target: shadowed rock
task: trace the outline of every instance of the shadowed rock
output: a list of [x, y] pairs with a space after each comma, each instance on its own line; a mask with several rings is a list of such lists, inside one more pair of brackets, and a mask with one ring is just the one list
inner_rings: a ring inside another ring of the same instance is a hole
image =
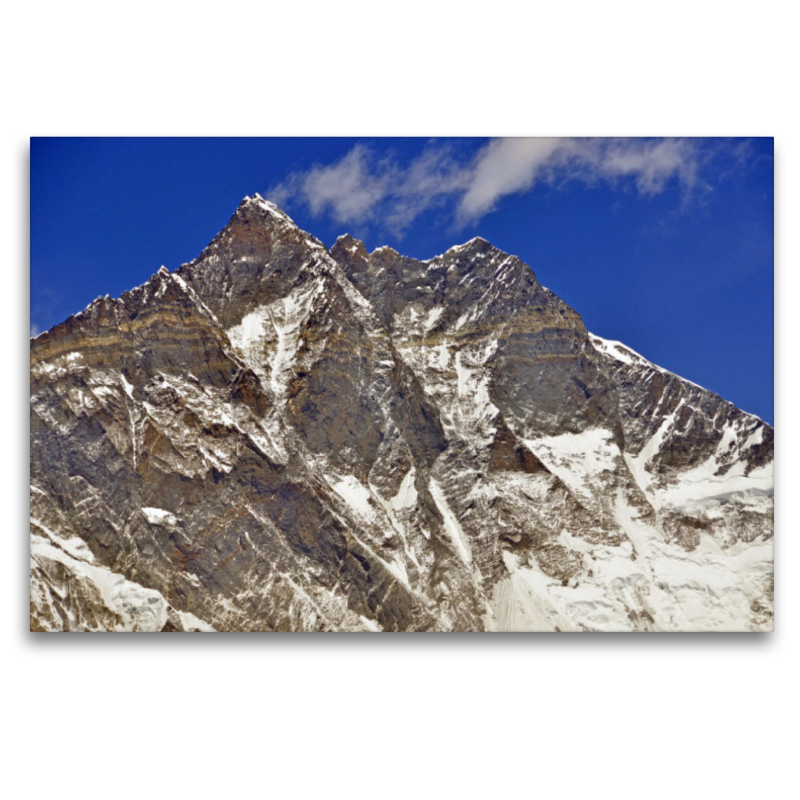
[[246, 199], [200, 257], [171, 274], [165, 269], [118, 299], [103, 298], [31, 342], [31, 630], [765, 630], [772, 626], [772, 428], [709, 392], [657, 367], [631, 350], [587, 333], [579, 314], [542, 286], [528, 266], [479, 237], [425, 262], [404, 257], [388, 247], [368, 253], [363, 243], [345, 234], [329, 250], [258, 195]]

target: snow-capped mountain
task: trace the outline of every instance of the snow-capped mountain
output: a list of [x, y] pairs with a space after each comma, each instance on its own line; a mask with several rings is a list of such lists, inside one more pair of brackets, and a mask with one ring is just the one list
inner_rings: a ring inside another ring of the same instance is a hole
[[225, 228], [197, 259], [172, 273], [163, 268], [144, 284], [116, 299], [106, 297], [31, 342], [31, 628], [35, 630], [660, 631], [772, 630], [773, 429], [719, 397], [650, 363], [623, 345], [588, 333], [577, 313], [540, 284], [529, 266], [478, 237], [426, 262], [407, 258], [384, 246], [369, 254], [361, 241], [343, 235], [330, 250], [258, 195], [243, 201]]

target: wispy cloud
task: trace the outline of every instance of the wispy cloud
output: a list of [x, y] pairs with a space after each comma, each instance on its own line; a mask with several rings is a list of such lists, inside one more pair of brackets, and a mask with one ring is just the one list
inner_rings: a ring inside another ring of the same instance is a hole
[[366, 224], [380, 220], [383, 226], [400, 235], [422, 212], [466, 190], [469, 182], [469, 168], [455, 159], [448, 145], [431, 145], [417, 158], [405, 167], [392, 157], [382, 157], [366, 146], [357, 143], [343, 158], [329, 165], [316, 165], [304, 172], [292, 174], [280, 184], [268, 190], [267, 196], [280, 205], [297, 201], [304, 203], [314, 215], [329, 214], [336, 222]]
[[620, 188], [632, 187], [643, 196], [656, 195], [671, 185], [679, 185], [685, 199], [708, 186], [701, 180], [701, 168], [709, 154], [701, 141], [688, 139], [495, 138], [469, 157], [459, 156], [448, 143], [430, 142], [421, 155], [405, 165], [392, 156], [382, 156], [363, 144], [358, 144], [336, 162], [291, 175], [284, 181], [267, 192], [268, 196], [279, 204], [304, 203], [314, 215], [330, 215], [336, 222], [363, 225], [375, 223], [400, 236], [424, 210], [444, 205], [458, 226], [473, 222], [495, 209], [504, 196], [531, 191], [539, 183], [562, 186], [575, 181], [590, 185], [602, 182]]
[[34, 323], [30, 323], [30, 339], [34, 338], [41, 333], [41, 329]]
[[280, 204], [296, 197], [307, 203], [313, 214], [329, 213], [336, 221], [345, 222], [370, 217], [376, 205], [384, 200], [390, 188], [391, 181], [397, 178], [397, 167], [386, 161], [379, 161], [372, 152], [362, 145], [356, 145], [338, 162], [325, 166], [315, 166], [305, 172], [291, 175], [286, 181], [269, 192], [270, 197]]

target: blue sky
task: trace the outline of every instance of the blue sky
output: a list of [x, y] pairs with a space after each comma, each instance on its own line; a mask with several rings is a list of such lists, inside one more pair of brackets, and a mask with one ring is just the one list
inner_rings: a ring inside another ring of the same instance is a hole
[[283, 139], [78, 139], [31, 139], [31, 332], [47, 329], [106, 293], [116, 296], [147, 279], [162, 263], [172, 270], [195, 257], [226, 222], [243, 196], [257, 192], [279, 203], [300, 225], [330, 246], [346, 230], [364, 240], [369, 249], [388, 243], [404, 254], [426, 259], [478, 234], [526, 261], [544, 284], [573, 306], [593, 333], [621, 341], [658, 364], [708, 388], [773, 423], [773, 139], [765, 139]]

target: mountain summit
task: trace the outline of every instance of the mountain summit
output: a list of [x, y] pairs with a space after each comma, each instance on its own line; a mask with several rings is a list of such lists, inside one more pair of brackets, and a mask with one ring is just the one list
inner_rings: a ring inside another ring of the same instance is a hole
[[241, 631], [629, 631], [772, 630], [773, 428], [717, 396], [652, 364], [626, 346], [588, 333], [578, 313], [539, 283], [530, 267], [479, 237], [424, 262], [382, 247], [369, 254], [362, 242], [345, 234], [329, 249], [258, 194], [243, 201], [224, 228], [196, 259], [172, 273], [165, 269], [117, 299], [103, 298], [31, 342], [31, 630]]

